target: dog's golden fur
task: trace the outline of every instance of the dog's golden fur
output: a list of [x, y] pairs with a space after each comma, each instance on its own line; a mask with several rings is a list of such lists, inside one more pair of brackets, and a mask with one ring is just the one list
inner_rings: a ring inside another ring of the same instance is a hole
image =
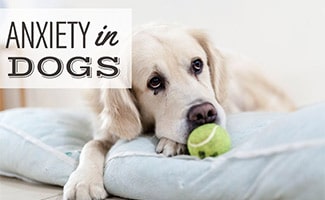
[[[213, 108], [214, 122], [226, 126], [226, 113], [245, 111], [261, 110], [276, 111], [281, 110], [286, 111], [294, 109], [293, 103], [283, 92], [268, 81], [251, 67], [249, 62], [243, 62], [239, 59], [216, 49], [205, 33], [197, 30], [183, 28], [172, 26], [159, 25], [144, 28], [136, 32], [133, 37], [132, 74], [133, 74], [132, 89], [101, 89], [96, 92], [95, 103], [99, 118], [99, 129], [95, 139], [89, 142], [82, 151], [79, 167], [71, 176], [64, 189], [64, 199], [89, 199], [93, 198], [100, 199], [104, 198], [107, 194], [104, 188], [102, 178], [104, 158], [106, 153], [110, 147], [117, 139], [122, 138], [130, 140], [145, 132], [154, 132], [159, 139], [156, 150], [157, 152], [170, 156], [184, 153], [186, 149], [185, 145], [188, 134], [193, 128], [188, 117], [190, 110], [195, 106], [208, 102], [209, 106]], [[193, 72], [191, 61], [200, 59], [204, 67], [199, 73]], [[159, 77], [157, 85], [162, 84], [160, 88], [152, 88], [150, 84], [152, 79]]]

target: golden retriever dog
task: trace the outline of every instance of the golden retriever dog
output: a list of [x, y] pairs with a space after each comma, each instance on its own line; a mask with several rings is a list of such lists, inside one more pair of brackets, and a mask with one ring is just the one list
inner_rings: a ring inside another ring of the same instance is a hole
[[168, 156], [172, 156], [186, 153], [186, 142], [190, 132], [195, 128], [206, 123], [215, 123], [225, 127], [227, 114], [232, 112], [264, 110], [271, 111], [288, 111], [294, 108], [293, 103], [279, 88], [275, 87], [262, 76], [254, 70], [250, 63], [228, 55], [215, 48], [205, 33], [200, 31], [171, 25], [157, 25], [145, 27], [133, 34], [132, 73], [133, 77], [132, 89], [101, 89], [95, 98], [100, 123], [95, 138], [85, 145], [80, 156], [79, 166], [71, 175], [64, 188], [64, 199], [104, 199], [108, 195], [103, 184], [103, 172], [106, 153], [119, 138], [131, 140], [143, 133], [153, 132], [159, 140], [155, 152]]

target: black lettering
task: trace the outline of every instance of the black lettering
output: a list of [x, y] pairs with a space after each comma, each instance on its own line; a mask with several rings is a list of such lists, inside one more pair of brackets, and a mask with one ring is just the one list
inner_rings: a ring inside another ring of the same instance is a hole
[[66, 23], [71, 24], [71, 48], [74, 48], [74, 25], [78, 23], [79, 22], [68, 22]]
[[53, 48], [53, 22], [50, 22], [50, 32], [49, 30], [50, 34], [50, 48]]
[[31, 27], [30, 32], [28, 29], [25, 23], [26, 22], [22, 22], [22, 48], [25, 48], [25, 36], [27, 36], [28, 41], [31, 48], [34, 48], [34, 22], [31, 22]]
[[120, 60], [118, 57], [111, 57], [105, 56], [107, 57], [102, 57], [98, 59], [97, 63], [98, 63], [100, 69], [107, 70], [108, 70], [112, 73], [105, 73], [99, 70], [97, 70], [97, 77], [102, 78], [114, 78], [118, 76], [120, 72], [119, 68], [113, 65], [103, 63], [106, 61], [113, 62], [114, 62], [115, 65], [118, 65]]
[[64, 32], [60, 32], [60, 24], [64, 24], [67, 22], [58, 21], [56, 24], [56, 32], [57, 30], [56, 37], [56, 44], [57, 48], [66, 48], [68, 47], [63, 45], [63, 46], [60, 45], [60, 41], [59, 39], [61, 35], [66, 35], [66, 33]]
[[10, 27], [8, 37], [6, 44], [6, 48], [9, 48], [10, 39], [11, 41], [12, 39], [15, 40], [17, 48], [20, 48], [19, 42], [16, 29], [14, 21], [13, 23], [12, 21]]
[[[115, 36], [116, 37], [118, 33], [117, 31], [112, 31], [114, 32], [109, 31], [107, 32], [105, 37], [104, 37], [101, 42], [100, 39], [101, 39], [104, 32], [105, 31], [102, 31], [98, 33], [98, 36], [95, 42], [95, 43], [97, 46], [101, 46], [105, 44], [107, 41], [107, 40], [111, 39], [110, 40], [109, 42], [110, 46], [115, 46], [119, 41], [120, 40], [115, 40]], [[106, 24], [103, 28], [105, 30], [107, 28]]]
[[90, 78], [92, 77], [91, 72], [91, 67], [87, 66], [80, 66], [80, 70], [81, 68], [83, 71], [83, 73], [76, 73], [76, 72], [72, 67], [75, 62], [79, 61], [83, 61], [87, 63], [89, 66], [91, 63], [91, 59], [88, 57], [83, 58], [85, 57], [76, 56], [78, 57], [74, 57], [68, 60], [67, 65], [67, 70], [70, 75], [75, 78], [81, 78], [85, 77]]
[[90, 23], [89, 21], [88, 21], [85, 29], [84, 30], [81, 22], [79, 22], [80, 29], [83, 36], [83, 48], [86, 48], [86, 34], [88, 30]]
[[42, 30], [39, 24], [39, 22], [36, 22], [39, 33], [40, 34], [39, 37], [38, 41], [36, 45], [36, 48], [38, 48], [41, 42], [42, 41], [43, 41], [44, 47], [47, 48], [48, 48], [46, 41], [44, 37], [44, 34], [48, 24], [48, 22], [45, 22], [44, 27], [43, 25], [43, 29]]
[[[63, 64], [61, 60], [55, 57], [50, 56], [42, 58], [38, 63], [38, 65], [37, 67], [40, 74], [44, 77], [49, 79], [51, 78], [55, 78], [59, 76], [63, 71]], [[56, 62], [57, 66], [57, 70], [55, 72], [51, 73], [47, 73], [45, 69], [44, 68], [45, 63], [50, 61], [55, 62]]]
[[[8, 59], [11, 63], [12, 61], [12, 72], [8, 74], [9, 78], [24, 78], [28, 77], [33, 73], [34, 69], [34, 63], [29, 59], [25, 57], [8, 57]], [[25, 72], [19, 72], [20, 70], [18, 69], [19, 63], [23, 63], [21, 62], [27, 63], [27, 71]]]

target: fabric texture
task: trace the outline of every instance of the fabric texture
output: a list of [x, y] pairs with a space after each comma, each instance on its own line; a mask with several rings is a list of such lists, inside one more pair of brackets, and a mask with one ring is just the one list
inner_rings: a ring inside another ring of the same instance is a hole
[[71, 111], [44, 109], [39, 109], [32, 108], [28, 109], [16, 109], [0, 112], [0, 151], [1, 155], [0, 164], [0, 174], [20, 178], [27, 181], [40, 182], [58, 185], [64, 185], [68, 177], [78, 164], [78, 160], [81, 148], [87, 141], [91, 139], [92, 135], [91, 117], [85, 113]]
[[[158, 141], [155, 137], [143, 136], [131, 141], [119, 140], [108, 153], [105, 164], [104, 183], [109, 192], [118, 196], [134, 199], [279, 199], [325, 199], [325, 103], [305, 107], [293, 113], [259, 113], [255, 112], [235, 114], [228, 117], [227, 128], [232, 140], [232, 149], [228, 152], [215, 158], [200, 159], [184, 155], [170, 158], [155, 153], [155, 147]], [[93, 118], [89, 113], [65, 110], [37, 109], [30, 109], [17, 109], [0, 112], [0, 174], [20, 178], [24, 180], [59, 185], [63, 186], [71, 173], [77, 165], [82, 146], [90, 139], [93, 131], [91, 122]]]

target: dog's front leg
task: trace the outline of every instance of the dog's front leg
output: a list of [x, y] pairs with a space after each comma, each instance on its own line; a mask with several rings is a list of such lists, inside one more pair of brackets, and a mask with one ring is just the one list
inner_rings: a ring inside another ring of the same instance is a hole
[[112, 145], [110, 142], [102, 140], [91, 140], [86, 144], [82, 150], [80, 157], [79, 164], [77, 168], [70, 176], [67, 182], [64, 187], [64, 191], [63, 200], [72, 200], [77, 199], [84, 200], [101, 199], [105, 199], [108, 195], [104, 187], [103, 176], [105, 157], [108, 150]]

